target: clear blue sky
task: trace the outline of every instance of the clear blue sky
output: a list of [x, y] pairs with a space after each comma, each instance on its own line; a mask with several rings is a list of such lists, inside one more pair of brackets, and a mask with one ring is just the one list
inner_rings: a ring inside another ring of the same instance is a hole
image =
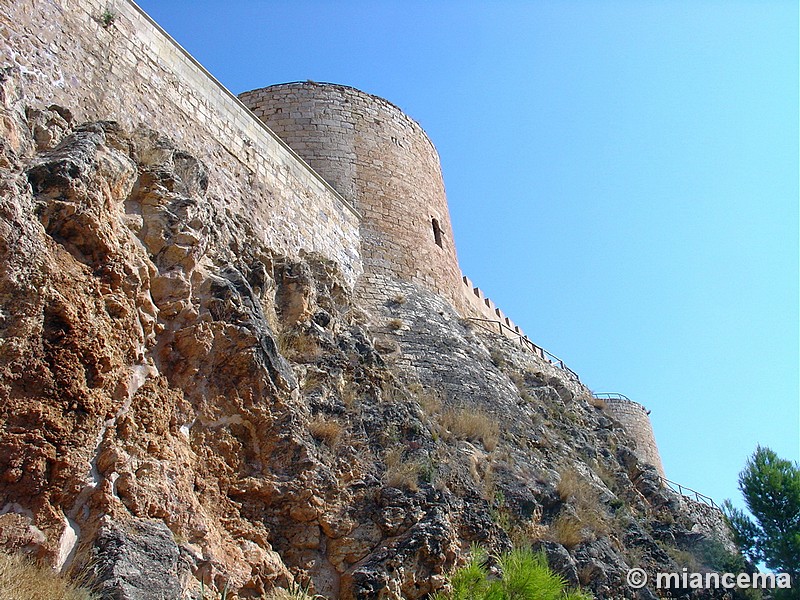
[[793, 461], [800, 458], [798, 355], [798, 10], [796, 1], [532, 1], [274, 2], [141, 0], [140, 5], [234, 93], [276, 83], [308, 79], [346, 84], [389, 99], [424, 126], [440, 153], [461, 267], [540, 345], [563, 358], [595, 392], [621, 392], [649, 407], [668, 477], [719, 499], [739, 500], [735, 478], [759, 442]]

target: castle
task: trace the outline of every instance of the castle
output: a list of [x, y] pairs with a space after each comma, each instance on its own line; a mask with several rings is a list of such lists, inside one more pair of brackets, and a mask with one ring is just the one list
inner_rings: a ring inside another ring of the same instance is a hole
[[[534, 343], [460, 271], [437, 152], [421, 127], [390, 102], [346, 86], [308, 82], [273, 86], [233, 96], [130, 0], [117, 1], [111, 14], [102, 0], [62, 0], [58, 3], [35, 0], [29, 4], [6, 3], [4, 27], [0, 36], [2, 68], [29, 105], [58, 104], [75, 108], [77, 120], [114, 119], [129, 127], [142, 123], [169, 134], [219, 175], [209, 182], [209, 193], [220, 197], [247, 198], [248, 202], [229, 206], [230, 212], [250, 221], [272, 247], [293, 257], [302, 252], [316, 252], [336, 262], [357, 295], [369, 304], [384, 300], [384, 281], [398, 279], [419, 285], [444, 297], [461, 316], [489, 322], [498, 332], [527, 345], [545, 361], [549, 356]], [[663, 472], [646, 411], [636, 403], [608, 399], [608, 410], [626, 425], [649, 461]]]
[[[418, 123], [388, 101], [347, 86], [313, 82], [298, 82], [276, 85], [243, 93], [239, 97], [245, 105], [294, 150], [360, 212], [361, 254], [364, 271], [355, 290], [368, 300], [383, 299], [384, 278], [394, 278], [414, 282], [444, 296], [463, 316], [498, 325], [495, 332], [519, 340], [542, 358], [569, 370], [564, 363], [536, 345], [460, 271], [438, 156], [434, 146]], [[643, 459], [654, 465], [663, 477], [664, 473], [647, 410], [640, 404], [620, 395], [608, 395], [604, 400], [606, 410], [619, 420], [637, 442], [637, 448]]]

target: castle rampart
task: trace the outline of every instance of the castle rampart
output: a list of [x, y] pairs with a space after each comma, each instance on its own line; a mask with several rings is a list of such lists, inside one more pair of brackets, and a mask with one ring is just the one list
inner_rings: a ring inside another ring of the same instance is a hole
[[390, 102], [347, 86], [309, 82], [298, 82], [273, 86], [244, 93], [239, 96], [250, 109], [293, 148], [363, 215], [361, 226], [362, 256], [364, 267], [363, 287], [373, 290], [381, 287], [380, 279], [384, 276], [417, 283], [446, 297], [459, 309], [463, 304], [462, 285], [438, 154], [422, 128]]
[[509, 337], [526, 337], [522, 329], [518, 326], [508, 317], [503, 312], [480, 288], [475, 287], [473, 283], [467, 276], [463, 275], [462, 279], [464, 286], [461, 290], [465, 300], [467, 311], [467, 316], [472, 316], [489, 320], [496, 321], [503, 325], [502, 332], [508, 331]]
[[116, 0], [111, 7], [104, 0], [33, 0], [25, 2], [2, 0], [0, 7], [0, 67], [21, 86], [25, 103], [34, 106], [62, 105], [73, 111], [78, 120], [115, 120], [129, 128], [142, 124], [171, 136], [184, 149], [201, 159], [210, 169], [209, 195], [219, 198], [230, 212], [247, 220], [272, 248], [293, 256], [301, 250], [318, 252], [338, 262], [351, 285], [361, 275], [359, 217], [334, 189], [268, 129], [141, 10], [128, 0]]

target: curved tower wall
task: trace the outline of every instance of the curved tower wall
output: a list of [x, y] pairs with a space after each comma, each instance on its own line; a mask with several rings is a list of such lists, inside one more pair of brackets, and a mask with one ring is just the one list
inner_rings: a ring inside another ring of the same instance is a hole
[[446, 297], [459, 309], [464, 302], [461, 278], [438, 155], [432, 143], [419, 125], [388, 101], [346, 86], [308, 82], [277, 85], [242, 93], [239, 97], [269, 128], [279, 136], [361, 213], [362, 256], [364, 267], [361, 289], [373, 292], [381, 289], [380, 280], [385, 276], [418, 283]]
[[666, 477], [664, 471], [648, 412], [645, 407], [634, 401], [623, 399], [606, 399], [606, 411], [622, 424], [629, 436], [633, 438], [636, 443], [636, 455], [645, 462], [654, 466], [662, 477]]

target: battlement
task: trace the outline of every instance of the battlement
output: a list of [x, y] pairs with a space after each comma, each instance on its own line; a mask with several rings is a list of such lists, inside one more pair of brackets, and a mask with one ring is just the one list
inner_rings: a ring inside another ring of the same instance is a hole
[[473, 283], [466, 275], [462, 275], [462, 280], [464, 284], [462, 291], [468, 307], [473, 313], [477, 317], [499, 322], [503, 325], [502, 331], [507, 331], [510, 337], [520, 337], [527, 338], [523, 330], [511, 320], [479, 287], [475, 287]]
[[295, 150], [361, 213], [361, 252], [365, 271], [357, 288], [363, 301], [368, 304], [387, 300], [388, 294], [387, 277], [414, 282], [442, 295], [464, 316], [498, 326], [486, 328], [519, 342], [541, 358], [579, 378], [561, 360], [530, 341], [524, 332], [480, 289], [461, 273], [451, 229], [448, 205], [436, 149], [420, 125], [389, 101], [348, 86], [308, 81], [280, 84], [242, 93], [239, 97], [250, 109]]

